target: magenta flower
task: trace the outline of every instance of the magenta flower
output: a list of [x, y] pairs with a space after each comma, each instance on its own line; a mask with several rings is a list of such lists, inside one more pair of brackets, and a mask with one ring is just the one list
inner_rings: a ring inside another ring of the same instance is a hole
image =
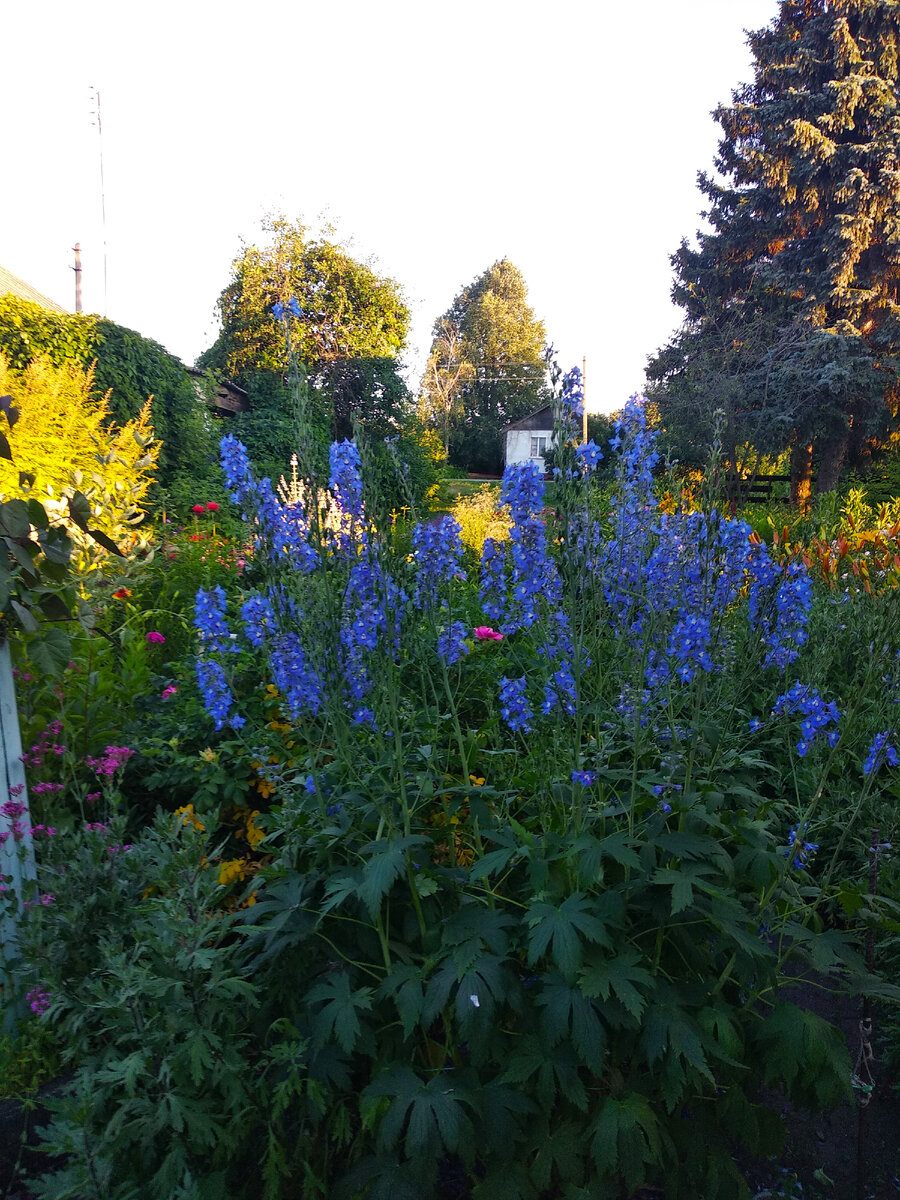
[[95, 758], [86, 757], [85, 762], [97, 775], [111, 777], [134, 755], [135, 751], [126, 747], [107, 746], [103, 756]]
[[191, 508], [191, 512], [197, 515], [203, 514], [205, 511], [204, 505], [200, 504], [196, 504]]
[[498, 641], [503, 640], [504, 635], [487, 626], [479, 626], [474, 628], [474, 636], [479, 640], [489, 640]]
[[50, 1006], [50, 994], [36, 988], [27, 993], [25, 998], [32, 1012], [39, 1016], [45, 1013]]
[[164, 644], [166, 640], [165, 636], [160, 631], [148, 631], [146, 635], [146, 641], [149, 643]]
[[217, 512], [219, 509], [219, 505], [215, 502], [208, 502], [206, 505], [206, 511]]
[[174, 685], [170, 685], [163, 690], [161, 694], [161, 698], [165, 699], [175, 694], [178, 692], [178, 688]]

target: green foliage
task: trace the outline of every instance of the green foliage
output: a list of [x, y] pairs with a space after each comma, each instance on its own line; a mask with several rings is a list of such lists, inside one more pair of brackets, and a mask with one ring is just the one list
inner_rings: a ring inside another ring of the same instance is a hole
[[[281, 475], [289, 476], [291, 456], [297, 452], [296, 423], [294, 419], [292, 390], [281, 374], [274, 371], [258, 371], [244, 377], [250, 404], [249, 411], [235, 415], [228, 428], [245, 446], [258, 473], [277, 482]], [[328, 461], [329, 423], [325, 409], [311, 404], [312, 422], [307, 425], [307, 452], [323, 473]]]
[[40, 1086], [50, 1080], [59, 1072], [61, 1064], [61, 1048], [51, 1028], [33, 1016], [20, 1022], [14, 1035], [0, 1035], [0, 1100], [15, 1099], [21, 1101], [34, 1096]]
[[98, 392], [110, 391], [110, 410], [118, 424], [134, 417], [151, 396], [154, 433], [162, 443], [159, 457], [157, 502], [162, 503], [187, 483], [218, 496], [222, 494], [217, 474], [215, 422], [199, 395], [192, 378], [181, 363], [156, 342], [101, 318], [96, 325], [97, 337], [95, 383]]
[[93, 316], [52, 312], [38, 305], [7, 294], [0, 297], [0, 349], [13, 369], [23, 371], [38, 357], [47, 357], [56, 368], [74, 360], [86, 368], [97, 354], [97, 318]]
[[[193, 827], [165, 814], [139, 848], [112, 847], [107, 834], [90, 831], [77, 839], [82, 845], [65, 872], [58, 871], [59, 899], [77, 913], [83, 887], [98, 870], [105, 878], [104, 908], [117, 904], [116, 921], [102, 921], [95, 912], [86, 913], [89, 951], [102, 970], [83, 980], [72, 962], [47, 964], [45, 976], [66, 980], [53, 996], [53, 1011], [68, 1034], [68, 1054], [81, 1062], [65, 1097], [50, 1104], [54, 1115], [47, 1136], [74, 1150], [76, 1129], [79, 1155], [67, 1169], [34, 1184], [40, 1197], [131, 1197], [147, 1187], [154, 1195], [210, 1196], [228, 1191], [221, 1163], [246, 1151], [251, 1079], [243, 1054], [248, 1020], [258, 1001], [239, 963], [239, 945], [232, 936], [237, 917], [211, 911], [219, 887]], [[139, 887], [148, 877], [154, 880], [154, 894], [140, 901]]]

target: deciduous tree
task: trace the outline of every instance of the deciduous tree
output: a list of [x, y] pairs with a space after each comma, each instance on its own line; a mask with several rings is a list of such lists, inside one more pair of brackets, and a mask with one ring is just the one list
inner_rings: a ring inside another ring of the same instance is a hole
[[549, 402], [544, 361], [545, 329], [528, 304], [526, 284], [519, 270], [506, 258], [493, 264], [458, 294], [450, 308], [435, 324], [431, 352], [421, 390], [423, 408], [448, 445], [452, 462], [464, 469], [495, 473], [502, 467], [501, 430], [506, 425]]

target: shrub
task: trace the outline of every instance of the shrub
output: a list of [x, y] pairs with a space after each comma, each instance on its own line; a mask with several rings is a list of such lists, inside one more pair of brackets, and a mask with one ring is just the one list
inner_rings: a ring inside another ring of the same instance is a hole
[[87, 533], [81, 524], [70, 517], [70, 503], [78, 491], [88, 501], [81, 517], [117, 545], [135, 545], [138, 541], [134, 528], [144, 519], [143, 506], [159, 451], [150, 424], [149, 402], [137, 417], [120, 429], [108, 426], [108, 399], [96, 400], [92, 393], [92, 374], [71, 363], [56, 367], [47, 359], [38, 359], [22, 371], [13, 371], [0, 354], [0, 394], [10, 394], [19, 412], [14, 435], [15, 461], [0, 459], [0, 493], [4, 498], [21, 497], [38, 499], [52, 521], [64, 524], [75, 543], [81, 569], [99, 565], [109, 552]]
[[480, 559], [486, 539], [490, 538], [495, 542], [502, 542], [508, 539], [510, 527], [510, 515], [508, 507], [498, 504], [498, 489], [483, 483], [473, 495], [458, 497], [451, 509], [452, 516], [460, 526], [460, 541]]

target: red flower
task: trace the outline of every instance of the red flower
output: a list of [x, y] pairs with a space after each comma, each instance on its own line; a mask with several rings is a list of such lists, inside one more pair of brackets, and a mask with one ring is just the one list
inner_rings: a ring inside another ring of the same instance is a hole
[[192, 507], [191, 512], [195, 514], [200, 515], [205, 512], [205, 507], [201, 504], [197, 504]]
[[130, 590], [124, 587], [123, 587], [112, 593], [112, 597], [118, 599], [122, 599], [122, 600], [130, 598], [132, 594]]
[[217, 512], [219, 509], [219, 505], [215, 502], [210, 502], [206, 504], [206, 511]]

